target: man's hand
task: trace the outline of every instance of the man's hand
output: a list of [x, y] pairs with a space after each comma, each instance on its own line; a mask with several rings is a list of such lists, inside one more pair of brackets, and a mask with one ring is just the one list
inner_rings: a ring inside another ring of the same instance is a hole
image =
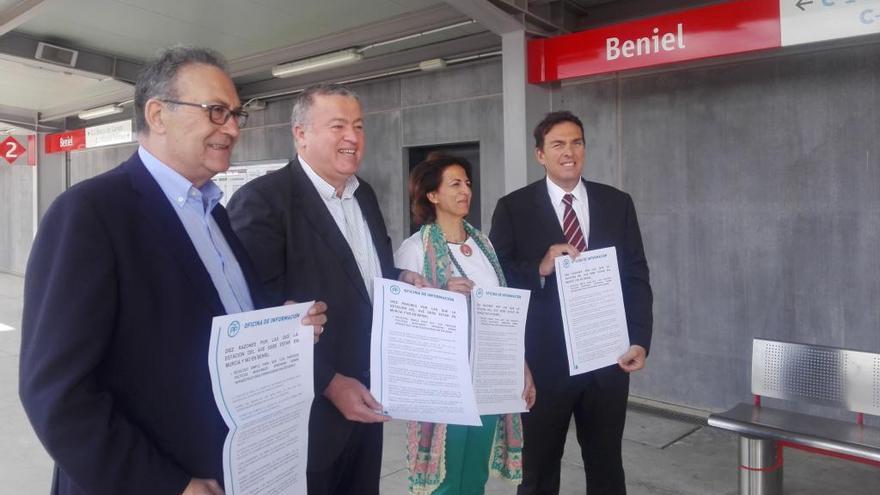
[[212, 480], [192, 478], [181, 495], [224, 495], [224, 491], [220, 486], [217, 481]]
[[[326, 311], [327, 307], [326, 303], [317, 300], [309, 309], [306, 316], [300, 322], [306, 326], [313, 326], [314, 343], [318, 342], [321, 334], [323, 333], [323, 328], [327, 321]], [[286, 305], [296, 304], [296, 301], [289, 300], [284, 303]]]
[[398, 279], [403, 282], [413, 285], [419, 288], [431, 288], [432, 286], [425, 277], [413, 271], [404, 269], [401, 272]]
[[530, 410], [533, 406], [536, 400], [536, 389], [530, 369], [526, 362], [524, 369], [524, 388], [522, 397], [526, 403], [526, 407]]
[[447, 282], [447, 290], [463, 294], [464, 295], [470, 295], [472, 290], [475, 285], [474, 282], [467, 278], [463, 277], [450, 277]]
[[347, 420], [368, 423], [385, 422], [391, 420], [389, 416], [381, 414], [382, 406], [372, 396], [363, 384], [359, 380], [336, 373], [323, 393], [335, 406]]
[[635, 372], [645, 367], [647, 350], [644, 347], [637, 345], [632, 345], [629, 350], [618, 359], [619, 366], [626, 372]]
[[576, 259], [580, 253], [573, 245], [566, 243], [561, 244], [555, 244], [550, 246], [539, 264], [539, 272], [540, 276], [545, 277], [549, 276], [555, 272], [555, 258], [564, 254], [570, 255], [572, 259]]

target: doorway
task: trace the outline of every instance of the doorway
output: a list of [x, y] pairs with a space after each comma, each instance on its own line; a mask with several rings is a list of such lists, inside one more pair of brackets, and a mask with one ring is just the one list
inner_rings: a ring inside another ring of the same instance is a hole
[[[481, 229], [480, 172], [480, 157], [479, 142], [465, 142], [461, 143], [455, 143], [410, 147], [407, 154], [408, 160], [406, 172], [408, 177], [413, 168], [426, 159], [428, 155], [435, 152], [446, 156], [462, 158], [468, 161], [471, 165], [472, 187], [472, 195], [470, 211], [466, 220], [477, 229]], [[409, 210], [409, 201], [407, 196], [404, 202], [406, 206], [406, 216], [409, 227], [409, 235], [415, 233], [421, 225], [413, 223]], [[404, 194], [408, 195], [408, 189], [404, 188]]]

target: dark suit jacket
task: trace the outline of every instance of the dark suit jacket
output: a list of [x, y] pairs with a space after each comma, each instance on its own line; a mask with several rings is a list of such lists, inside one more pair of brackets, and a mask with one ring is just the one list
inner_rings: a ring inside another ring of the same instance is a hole
[[[54, 494], [103, 494], [179, 495], [191, 477], [223, 479], [222, 450], [227, 430], [213, 399], [207, 358], [212, 317], [226, 313], [213, 284], [174, 209], [136, 154], [116, 169], [79, 184], [62, 194], [47, 211], [34, 242], [26, 271], [20, 370], [20, 396], [36, 433], [56, 463]], [[222, 206], [212, 212], [240, 263], [250, 286], [256, 288], [254, 273], [242, 247], [233, 234]], [[255, 304], [260, 304], [259, 293], [252, 292]]]
[[[531, 290], [532, 294], [526, 328], [526, 357], [539, 390], [551, 391], [560, 390], [572, 381], [577, 382], [587, 380], [587, 374], [569, 377], [563, 328], [555, 273], [547, 277], [542, 289], [538, 267], [550, 245], [567, 242], [551, 203], [544, 178], [501, 198], [494, 212], [490, 236], [510, 286]], [[588, 250], [616, 246], [630, 342], [649, 350], [652, 330], [652, 293], [649, 282], [649, 273], [633, 202], [629, 195], [607, 185], [584, 181], [587, 190], [590, 222]], [[594, 376], [606, 385], [627, 386], [627, 376], [616, 364], [593, 372]]]
[[[315, 399], [312, 410], [309, 433], [309, 471], [326, 470], [338, 456], [349, 437], [352, 426], [322, 394], [336, 372], [360, 380], [369, 387], [370, 349], [372, 307], [364, 281], [351, 250], [322, 199], [296, 158], [284, 168], [251, 181], [235, 193], [228, 206], [233, 227], [253, 259], [267, 295], [273, 302], [320, 300], [328, 303], [327, 324], [315, 351]], [[396, 280], [400, 271], [394, 268], [391, 244], [374, 191], [366, 181], [359, 179], [360, 184], [355, 194], [372, 236], [384, 277]]]

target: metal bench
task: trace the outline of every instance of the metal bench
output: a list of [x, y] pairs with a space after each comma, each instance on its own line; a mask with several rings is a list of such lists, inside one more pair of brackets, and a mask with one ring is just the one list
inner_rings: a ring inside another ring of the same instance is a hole
[[[751, 386], [754, 404], [741, 403], [726, 412], [709, 415], [707, 424], [740, 434], [739, 462], [739, 495], [769, 495], [782, 494], [783, 446], [850, 460], [880, 467], [880, 428], [864, 425], [864, 414], [880, 415], [880, 354], [820, 346], [761, 339], [753, 339]], [[856, 413], [855, 423], [762, 406], [761, 396], [833, 407]]]

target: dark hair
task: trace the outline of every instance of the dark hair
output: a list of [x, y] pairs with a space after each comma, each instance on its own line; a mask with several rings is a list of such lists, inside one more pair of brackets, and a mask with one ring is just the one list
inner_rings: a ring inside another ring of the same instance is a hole
[[466, 159], [457, 157], [441, 155], [435, 152], [430, 154], [428, 159], [415, 166], [410, 174], [409, 185], [410, 203], [413, 222], [417, 224], [425, 224], [433, 222], [436, 218], [435, 206], [426, 198], [428, 193], [438, 190], [441, 184], [444, 171], [451, 166], [458, 165], [463, 168], [469, 180], [471, 180], [471, 165]]
[[544, 139], [547, 133], [555, 126], [564, 122], [568, 122], [576, 124], [580, 129], [583, 136], [584, 130], [581, 120], [570, 111], [555, 111], [547, 114], [542, 121], [538, 123], [533, 132], [535, 140], [535, 145], [537, 149], [542, 149], [544, 145]]
[[335, 95], [353, 98], [360, 103], [360, 98], [355, 92], [342, 85], [333, 83], [328, 83], [309, 87], [304, 90], [296, 97], [291, 113], [291, 127], [300, 124], [304, 125], [309, 123], [310, 118], [309, 114], [314, 103], [315, 96], [330, 96]]
[[145, 104], [152, 98], [178, 99], [176, 79], [181, 68], [194, 64], [202, 64], [216, 67], [228, 74], [228, 67], [224, 57], [214, 50], [206, 48], [177, 45], [161, 51], [156, 58], [146, 64], [141, 71], [137, 80], [135, 90], [135, 119], [138, 132], [145, 134], [149, 132], [145, 116]]

